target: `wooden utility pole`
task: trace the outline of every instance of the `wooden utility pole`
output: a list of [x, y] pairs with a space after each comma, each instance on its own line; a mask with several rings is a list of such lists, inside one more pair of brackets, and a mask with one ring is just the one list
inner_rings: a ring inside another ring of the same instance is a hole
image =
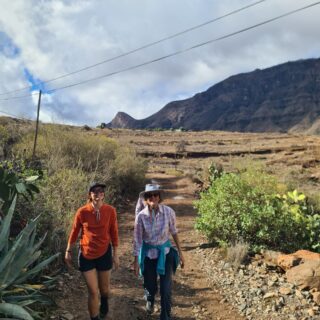
[[34, 145], [33, 149], [32, 160], [34, 160], [35, 156], [36, 147], [37, 141], [38, 132], [39, 122], [39, 116], [40, 110], [41, 98], [42, 92], [40, 89], [39, 94], [38, 103], [37, 114], [36, 129], [35, 134]]

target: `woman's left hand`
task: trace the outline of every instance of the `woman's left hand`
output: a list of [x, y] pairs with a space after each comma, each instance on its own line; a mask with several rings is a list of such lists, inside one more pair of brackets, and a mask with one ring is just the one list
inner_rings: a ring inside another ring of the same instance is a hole
[[185, 260], [183, 255], [181, 251], [179, 255], [180, 261], [180, 265], [182, 269], [184, 268], [185, 264]]
[[119, 263], [119, 258], [117, 254], [114, 254], [113, 257], [113, 262], [114, 268], [116, 271], [119, 267], [120, 261]]

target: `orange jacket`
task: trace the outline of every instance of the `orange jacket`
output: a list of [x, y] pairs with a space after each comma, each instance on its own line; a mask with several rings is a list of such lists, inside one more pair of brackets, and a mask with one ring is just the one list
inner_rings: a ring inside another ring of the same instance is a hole
[[115, 248], [119, 244], [118, 233], [117, 217], [115, 208], [107, 204], [103, 204], [99, 211], [100, 211], [100, 218], [98, 218], [91, 202], [78, 209], [75, 216], [74, 221], [68, 242], [70, 245], [76, 242], [80, 230], [81, 230], [80, 247], [83, 256], [88, 259], [94, 259], [103, 255], [107, 251], [110, 241]]

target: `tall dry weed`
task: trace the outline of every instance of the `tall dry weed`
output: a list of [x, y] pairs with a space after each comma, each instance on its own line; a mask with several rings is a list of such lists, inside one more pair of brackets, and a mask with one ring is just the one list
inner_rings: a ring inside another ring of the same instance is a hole
[[[36, 153], [36, 157], [45, 162], [48, 170], [51, 174], [60, 168], [78, 168], [81, 166], [83, 170], [90, 172], [102, 167], [115, 157], [115, 150], [117, 147], [117, 143], [113, 140], [101, 135], [96, 135], [80, 134], [58, 127], [51, 126], [42, 128], [37, 139]], [[20, 143], [16, 144], [13, 150], [17, 156], [30, 158], [33, 150], [33, 134], [29, 134], [24, 136]]]
[[236, 271], [239, 268], [241, 264], [245, 262], [245, 261], [248, 256], [249, 248], [249, 244], [239, 240], [232, 245], [228, 247], [227, 246], [226, 255], [226, 261], [228, 261]]

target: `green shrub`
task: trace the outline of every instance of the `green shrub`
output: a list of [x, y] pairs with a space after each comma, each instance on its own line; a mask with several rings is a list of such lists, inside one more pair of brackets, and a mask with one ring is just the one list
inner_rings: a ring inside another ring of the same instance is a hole
[[214, 181], [207, 191], [201, 193], [201, 198], [194, 203], [199, 213], [196, 223], [196, 228], [202, 231], [210, 241], [223, 245], [235, 243], [240, 239], [250, 244], [252, 249], [268, 248], [286, 251], [295, 250], [301, 248], [313, 248], [317, 239], [312, 239], [311, 233], [315, 238], [318, 219], [309, 209], [306, 204], [305, 198], [296, 192], [288, 193], [283, 197], [278, 194], [279, 189], [276, 179], [261, 171], [245, 171], [239, 174], [232, 173], [228, 174], [224, 173]]
[[3, 167], [0, 162], [0, 205], [1, 205], [0, 209], [5, 212], [7, 211], [16, 195], [19, 194], [23, 196], [27, 201], [29, 198], [33, 199], [34, 193], [38, 193], [39, 189], [35, 185], [33, 182], [40, 178], [37, 176], [32, 176], [24, 178], [25, 177], [20, 176], [13, 171], [8, 170]]
[[197, 168], [192, 177], [192, 180], [197, 183], [201, 185], [203, 190], [208, 188], [214, 181], [217, 178], [219, 178], [224, 170], [222, 164], [214, 161], [209, 160], [205, 160], [207, 161], [204, 161], [201, 168]]
[[208, 170], [209, 181], [211, 184], [218, 178], [220, 178], [223, 172], [223, 168], [221, 164], [213, 162], [209, 165]]

